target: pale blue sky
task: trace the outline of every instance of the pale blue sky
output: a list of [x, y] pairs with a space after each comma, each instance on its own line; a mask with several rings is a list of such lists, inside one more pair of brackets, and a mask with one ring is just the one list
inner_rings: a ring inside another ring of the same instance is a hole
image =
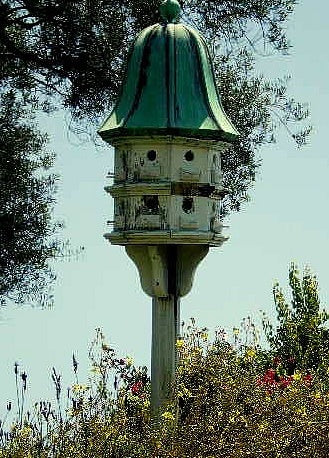
[[[328, 26], [328, 5], [324, 0], [315, 3], [304, 0], [298, 6], [289, 26], [289, 35], [294, 45], [292, 55], [286, 58], [268, 57], [262, 66], [272, 76], [293, 75], [290, 92], [301, 100], [310, 102], [314, 132], [310, 146], [298, 151], [283, 131], [277, 145], [264, 147], [260, 153], [263, 163], [249, 203], [243, 210], [231, 217], [229, 230], [230, 240], [219, 249], [213, 249], [199, 267], [192, 292], [182, 300], [182, 318], [195, 317], [200, 325], [212, 328], [219, 326], [229, 329], [250, 314], [257, 320], [260, 308], [270, 313], [274, 310], [271, 292], [273, 282], [277, 279], [286, 287], [289, 262], [294, 260], [301, 266], [308, 263], [318, 275], [324, 306], [329, 293], [328, 242], [329, 158], [327, 150], [329, 91]], [[49, 310], [7, 308], [0, 311], [0, 419], [5, 409], [5, 400], [14, 398], [13, 364], [17, 360], [28, 372], [30, 393], [33, 400], [51, 396], [50, 369], [54, 364], [63, 375], [65, 387], [73, 380], [70, 372], [72, 351], [76, 352], [81, 364], [81, 379], [87, 376], [87, 351], [96, 327], [101, 327], [109, 340], [122, 355], [131, 354], [137, 363], [149, 365], [151, 329], [151, 299], [142, 292], [135, 267], [126, 255], [123, 248], [109, 245], [102, 236], [106, 229], [105, 221], [112, 218], [112, 200], [103, 190], [107, 171], [113, 170], [113, 151], [109, 148], [98, 150], [91, 144], [78, 145], [77, 139], [67, 133], [62, 113], [44, 120], [44, 126], [51, 133], [52, 145], [58, 156], [56, 168], [61, 175], [59, 197], [56, 214], [67, 222], [65, 234], [75, 246], [84, 245], [86, 250], [79, 259], [57, 264], [58, 280], [55, 293], [55, 309]]]

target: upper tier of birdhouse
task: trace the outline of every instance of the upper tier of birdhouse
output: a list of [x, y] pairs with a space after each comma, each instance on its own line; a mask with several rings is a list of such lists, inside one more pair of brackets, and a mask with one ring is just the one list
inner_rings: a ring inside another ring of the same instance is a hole
[[168, 135], [226, 142], [230, 143], [237, 138], [238, 133], [223, 109], [215, 80], [209, 52], [203, 37], [194, 29], [184, 24], [179, 24], [180, 6], [176, 0], [167, 0], [160, 6], [162, 22], [148, 27], [139, 34], [131, 50], [125, 78], [119, 98], [111, 114], [98, 131], [100, 135], [108, 143], [115, 143], [115, 139], [125, 137]]

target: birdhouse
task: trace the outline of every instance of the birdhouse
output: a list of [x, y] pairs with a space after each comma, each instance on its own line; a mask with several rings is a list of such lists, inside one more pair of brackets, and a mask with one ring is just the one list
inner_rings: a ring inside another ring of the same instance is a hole
[[210, 56], [204, 40], [196, 30], [179, 22], [180, 6], [177, 0], [165, 0], [160, 7], [162, 21], [143, 30], [134, 42], [130, 54], [125, 78], [118, 101], [110, 115], [99, 130], [101, 137], [115, 148], [113, 184], [105, 189], [114, 199], [113, 230], [104, 236], [113, 244], [125, 246], [127, 253], [137, 266], [139, 271], [143, 290], [153, 298], [152, 315], [152, 344], [151, 405], [154, 418], [159, 418], [159, 412], [171, 396], [177, 358], [175, 342], [179, 333], [179, 301], [192, 287], [194, 272], [211, 247], [219, 246], [227, 239], [222, 233], [221, 202], [226, 192], [222, 184], [221, 155], [237, 138], [238, 133], [223, 110], [216, 84]]
[[101, 137], [115, 147], [114, 183], [105, 189], [114, 199], [113, 231], [104, 236], [114, 245], [193, 245], [220, 246], [226, 238], [222, 233], [220, 214], [221, 201], [226, 192], [222, 185], [221, 154], [239, 135], [222, 108], [214, 77], [210, 56], [204, 40], [197, 31], [178, 22], [180, 9], [178, 2], [171, 0], [163, 3], [161, 11], [163, 21], [143, 30], [137, 38], [132, 48], [120, 97], [112, 113], [99, 130]]

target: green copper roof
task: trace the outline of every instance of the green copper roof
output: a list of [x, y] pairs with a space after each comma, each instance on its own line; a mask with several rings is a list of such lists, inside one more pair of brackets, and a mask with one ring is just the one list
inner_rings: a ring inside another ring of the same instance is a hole
[[159, 10], [162, 18], [167, 22], [177, 22], [179, 19], [181, 12], [181, 8], [179, 2], [176, 0], [165, 0], [160, 6]]
[[204, 40], [196, 30], [186, 25], [173, 23], [178, 18], [180, 11], [175, 0], [168, 0], [161, 11], [165, 23], [151, 26], [142, 31], [135, 41], [129, 59], [126, 77], [118, 101], [111, 114], [99, 130], [100, 137], [110, 142], [115, 137], [143, 135], [175, 135], [194, 138], [234, 141], [239, 134], [223, 110], [215, 82], [210, 56]]

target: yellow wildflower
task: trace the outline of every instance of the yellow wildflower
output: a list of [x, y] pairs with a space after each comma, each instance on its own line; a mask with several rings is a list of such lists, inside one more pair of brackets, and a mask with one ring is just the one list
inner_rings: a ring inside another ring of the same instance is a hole
[[261, 423], [260, 422], [259, 427], [258, 425], [260, 431], [263, 431], [268, 428], [268, 422], [265, 421]]
[[93, 365], [92, 369], [91, 367], [91, 372], [95, 374], [99, 374], [101, 372], [100, 368], [96, 365]]
[[165, 420], [168, 421], [173, 421], [175, 418], [173, 414], [171, 412], [167, 411], [165, 412], [160, 416]]
[[178, 392], [178, 397], [186, 397], [188, 398], [192, 396], [192, 394], [185, 386], [181, 386], [179, 391]]
[[256, 352], [255, 349], [251, 348], [248, 348], [248, 349], [245, 354], [246, 358], [250, 360], [254, 358], [256, 356]]
[[32, 432], [32, 428], [28, 426], [24, 426], [20, 432], [20, 435], [23, 437], [28, 437]]
[[183, 347], [184, 345], [184, 340], [182, 339], [178, 339], [176, 342], [176, 347], [179, 349]]
[[90, 388], [86, 385], [78, 384], [74, 384], [72, 387], [72, 391], [75, 393], [82, 393], [88, 390]]
[[208, 339], [208, 333], [207, 332], [203, 332], [201, 335], [201, 337], [203, 341], [207, 341]]
[[296, 371], [293, 375], [292, 378], [293, 376], [293, 380], [297, 381], [301, 381], [302, 380], [302, 376], [300, 372]]
[[150, 407], [150, 401], [148, 400], [144, 400], [143, 403], [143, 407], [147, 409]]
[[125, 434], [123, 435], [119, 435], [116, 440], [117, 445], [120, 445], [121, 446], [125, 444], [127, 440], [127, 436]]

